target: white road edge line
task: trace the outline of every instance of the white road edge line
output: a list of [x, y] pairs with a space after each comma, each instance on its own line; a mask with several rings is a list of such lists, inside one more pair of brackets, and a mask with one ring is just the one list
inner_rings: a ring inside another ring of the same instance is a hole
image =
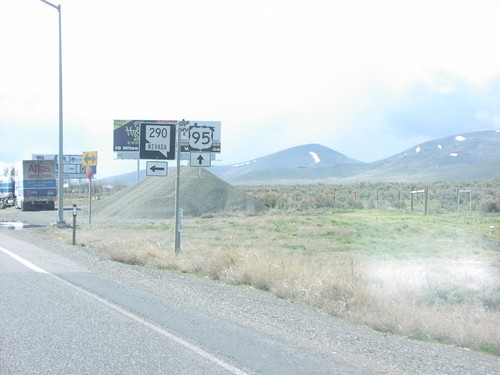
[[0, 250], [6, 254], [24, 265], [35, 272], [45, 274], [73, 289], [82, 293], [94, 300], [99, 302], [112, 309], [144, 326], [161, 335], [177, 343], [201, 357], [202, 357], [219, 366], [231, 373], [235, 375], [249, 375], [248, 373], [220, 359], [198, 347], [154, 324], [128, 311], [123, 308], [100, 297], [53, 274], [37, 266], [23, 258], [0, 246]]
[[28, 268], [35, 272], [40, 273], [48, 274], [48, 272], [41, 268], [35, 265], [23, 258], [19, 256], [0, 246], [0, 251], [4, 252], [6, 254], [24, 265]]

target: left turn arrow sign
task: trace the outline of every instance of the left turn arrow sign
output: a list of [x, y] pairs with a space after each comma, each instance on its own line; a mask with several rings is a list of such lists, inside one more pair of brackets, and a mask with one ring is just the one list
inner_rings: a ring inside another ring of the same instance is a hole
[[146, 166], [146, 175], [149, 176], [160, 176], [164, 177], [167, 176], [168, 172], [168, 164], [167, 162], [157, 161], [147, 161]]

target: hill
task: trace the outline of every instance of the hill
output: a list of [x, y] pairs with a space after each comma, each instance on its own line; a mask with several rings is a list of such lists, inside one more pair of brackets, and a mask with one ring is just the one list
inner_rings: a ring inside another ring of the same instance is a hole
[[[149, 177], [114, 194], [102, 201], [97, 201], [93, 208], [93, 215], [97, 218], [144, 219], [171, 219], [175, 214], [175, 189], [176, 175], [172, 173], [165, 177]], [[184, 216], [196, 217], [204, 214], [222, 212], [244, 212], [256, 213], [267, 209], [264, 205], [237, 188], [232, 186], [203, 169], [185, 167], [181, 168], [180, 191], [180, 206], [183, 210]]]

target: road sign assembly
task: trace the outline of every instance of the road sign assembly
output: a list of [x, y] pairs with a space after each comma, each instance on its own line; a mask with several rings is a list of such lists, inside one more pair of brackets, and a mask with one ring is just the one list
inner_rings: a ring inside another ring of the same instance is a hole
[[[179, 121], [151, 120], [114, 120], [114, 141], [113, 150], [119, 159], [132, 159], [137, 158], [137, 169], [139, 177], [140, 159], [148, 159], [146, 169], [146, 176], [168, 176], [168, 163], [160, 160], [176, 160], [175, 197], [175, 216], [174, 249], [177, 254], [180, 250], [180, 233], [182, 229], [182, 210], [180, 206], [180, 166], [181, 160], [190, 160], [190, 165], [196, 167], [211, 167], [211, 161], [215, 154], [221, 152], [221, 138], [220, 121], [189, 121], [183, 120]], [[94, 155], [88, 155], [86, 163], [92, 163]], [[94, 156], [97, 164], [97, 155]]]

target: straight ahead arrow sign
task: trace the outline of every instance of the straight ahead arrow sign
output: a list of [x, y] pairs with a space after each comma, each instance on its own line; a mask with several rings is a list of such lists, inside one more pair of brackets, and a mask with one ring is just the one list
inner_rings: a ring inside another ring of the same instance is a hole
[[190, 155], [190, 166], [195, 167], [210, 167], [211, 165], [211, 153], [209, 152], [191, 152]]

